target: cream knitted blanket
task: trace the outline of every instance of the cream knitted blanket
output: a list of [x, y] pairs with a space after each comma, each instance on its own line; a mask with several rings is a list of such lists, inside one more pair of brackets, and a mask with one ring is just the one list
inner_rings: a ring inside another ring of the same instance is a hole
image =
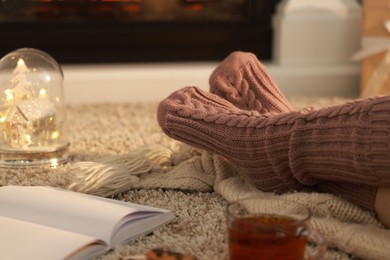
[[[102, 104], [73, 106], [68, 108], [68, 122], [71, 142], [70, 153], [72, 157], [71, 162], [56, 168], [42, 167], [27, 169], [0, 169], [0, 185], [49, 185], [143, 204], [171, 209], [177, 216], [177, 221], [155, 231], [153, 235], [141, 238], [126, 245], [121, 246], [101, 257], [103, 259], [125, 259], [131, 255], [140, 254], [151, 248], [162, 247], [194, 255], [200, 259], [227, 259], [226, 226], [224, 220], [224, 207], [228, 201], [253, 194], [266, 197], [275, 196], [309, 205], [314, 215], [310, 226], [321, 233], [329, 245], [324, 259], [390, 259], [390, 231], [383, 228], [379, 222], [367, 212], [361, 210], [353, 205], [334, 196], [312, 192], [301, 192], [278, 195], [258, 191], [237, 174], [234, 166], [218, 156], [197, 150], [166, 137], [159, 128], [155, 119], [156, 103], [130, 103], [128, 104]], [[308, 98], [298, 97], [289, 99], [298, 110], [306, 105], [323, 106], [342, 102], [345, 100], [334, 98]]]

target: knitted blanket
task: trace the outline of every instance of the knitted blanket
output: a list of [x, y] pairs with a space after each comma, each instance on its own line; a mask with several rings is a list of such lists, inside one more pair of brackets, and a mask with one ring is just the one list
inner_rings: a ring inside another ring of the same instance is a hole
[[[314, 191], [297, 192], [279, 195], [259, 191], [238, 174], [234, 166], [219, 156], [198, 150], [171, 139], [163, 134], [157, 124], [155, 117], [157, 103], [130, 103], [126, 104], [108, 104], [74, 105], [67, 109], [71, 159], [69, 163], [53, 168], [44, 166], [31, 168], [0, 168], [0, 185], [48, 185], [142, 204], [170, 209], [178, 216], [175, 222], [159, 228], [152, 234], [118, 247], [99, 258], [104, 259], [129, 259], [131, 255], [143, 254], [149, 249], [160, 247], [193, 255], [200, 259], [228, 259], [224, 209], [227, 202], [250, 195], [269, 197], [278, 197], [306, 204], [314, 214], [309, 227], [320, 232], [326, 240], [328, 247], [324, 259], [390, 259], [390, 231], [386, 229], [369, 213], [337, 197], [327, 194], [321, 194]], [[289, 99], [296, 109], [309, 105], [318, 107], [340, 103], [346, 101], [339, 98], [322, 98], [297, 97]]]

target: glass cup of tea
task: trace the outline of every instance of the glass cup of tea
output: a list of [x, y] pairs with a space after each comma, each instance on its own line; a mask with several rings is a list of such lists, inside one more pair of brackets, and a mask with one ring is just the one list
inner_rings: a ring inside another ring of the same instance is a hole
[[[259, 197], [252, 197], [230, 202], [227, 206], [226, 213], [228, 233], [229, 255], [230, 260], [250, 259], [283, 260], [301, 260], [308, 259], [312, 260], [321, 259], [325, 252], [326, 248], [325, 242], [321, 235], [317, 232], [308, 228], [307, 223], [311, 217], [311, 212], [306, 206], [295, 202], [279, 199]], [[308, 242], [316, 246], [308, 250]]]

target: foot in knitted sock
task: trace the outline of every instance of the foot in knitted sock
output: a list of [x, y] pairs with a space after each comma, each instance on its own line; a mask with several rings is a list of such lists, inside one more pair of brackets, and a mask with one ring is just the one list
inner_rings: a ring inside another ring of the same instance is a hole
[[[164, 132], [171, 137], [189, 144], [218, 154], [243, 168], [259, 189], [266, 190], [274, 190], [275, 179], [291, 188], [295, 188], [304, 185], [312, 186], [324, 180], [329, 181], [378, 185], [390, 184], [389, 172], [390, 154], [389, 143], [390, 97], [353, 101], [340, 106], [331, 107], [305, 113], [296, 112], [284, 113], [272, 116], [260, 114], [256, 111], [248, 111], [239, 109], [220, 97], [193, 87], [187, 87], [174, 93], [169, 97], [160, 103], [158, 110], [158, 121]], [[270, 179], [273, 183], [267, 183]]]
[[[256, 111], [241, 110], [236, 107], [224, 99], [211, 93], [205, 92], [195, 87], [187, 87], [173, 93], [167, 98], [161, 102], [158, 108], [157, 119], [162, 129], [166, 134], [174, 139], [182, 141], [190, 145], [218, 154], [243, 168], [242, 172], [250, 178], [258, 188], [264, 191], [283, 191], [301, 187], [301, 185], [289, 175], [283, 180], [274, 172], [273, 167], [264, 148], [264, 140], [258, 140], [250, 134], [256, 132], [256, 123], [254, 119], [266, 119], [268, 115], [262, 115]], [[284, 161], [278, 167], [288, 167], [288, 159], [277, 156], [278, 161]]]
[[210, 92], [215, 94], [227, 100], [239, 108], [246, 110], [255, 110], [261, 113], [273, 113], [288, 112], [293, 110], [291, 106], [267, 72], [265, 68], [256, 57], [255, 54], [243, 52], [233, 52], [216, 68], [210, 77], [209, 81], [210, 85]]

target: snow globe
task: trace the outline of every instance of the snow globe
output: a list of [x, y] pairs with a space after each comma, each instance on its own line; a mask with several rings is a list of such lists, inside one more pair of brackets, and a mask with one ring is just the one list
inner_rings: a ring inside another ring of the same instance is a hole
[[49, 55], [41, 50], [30, 48], [22, 48], [9, 53], [0, 60], [0, 167], [9, 167], [47, 165], [55, 166], [68, 160], [67, 152], [69, 145], [65, 127], [66, 114], [63, 93], [63, 73], [59, 64]]

